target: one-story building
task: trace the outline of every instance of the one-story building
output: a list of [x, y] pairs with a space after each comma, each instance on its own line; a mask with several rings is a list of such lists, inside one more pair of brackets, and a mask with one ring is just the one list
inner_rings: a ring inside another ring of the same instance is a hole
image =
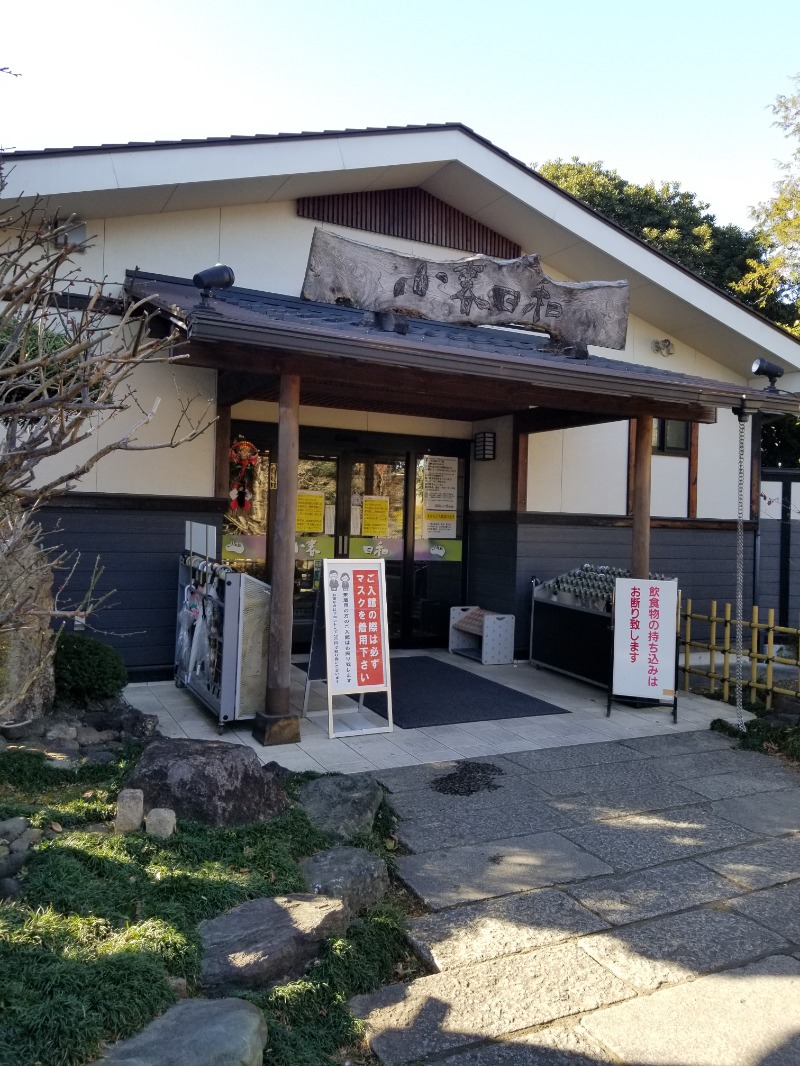
[[[760, 516], [759, 419], [798, 411], [800, 344], [764, 318], [594, 212], [464, 126], [447, 125], [88, 147], [12, 153], [4, 199], [41, 197], [44, 211], [62, 219], [73, 214], [83, 246], [74, 258], [82, 276], [106, 282], [109, 296], [141, 300], [184, 340], [182, 361], [143, 368], [135, 381], [145, 407], [160, 395], [159, 415], [145, 431], [153, 440], [170, 434], [182, 403], [210, 404], [217, 419], [211, 431], [175, 451], [108, 457], [51, 509], [63, 546], [80, 549], [85, 569], [99, 556], [105, 569], [100, 588], [117, 590], [95, 625], [120, 649], [134, 678], [167, 676], [173, 664], [177, 565], [187, 519], [217, 525], [228, 556], [275, 580], [275, 545], [288, 491], [296, 505], [298, 488], [310, 508], [298, 521], [291, 584], [294, 647], [308, 642], [319, 559], [375, 550], [386, 559], [391, 642], [406, 647], [446, 644], [449, 606], [466, 602], [515, 614], [517, 650], [527, 649], [532, 577], [544, 580], [586, 562], [628, 567], [638, 538], [648, 549], [650, 570], [677, 575], [683, 592], [700, 602], [734, 597], [740, 422], [734, 411], [746, 397], [745, 584], [748, 602], [775, 583], [764, 567], [779, 539], [780, 516]], [[374, 316], [359, 308], [301, 299], [315, 228], [435, 264], [481, 253], [502, 260], [538, 253], [545, 276], [555, 282], [627, 281], [631, 303], [624, 349], [558, 347], [541, 332]], [[426, 476], [435, 467], [452, 480], [455, 513], [444, 537], [430, 536], [424, 509]], [[191, 278], [219, 262], [233, 269], [236, 284], [201, 294]], [[785, 371], [777, 392], [750, 371], [759, 357]], [[793, 618], [800, 605], [800, 588], [784, 605]], [[260, 461], [249, 468], [240, 461], [250, 445]]]

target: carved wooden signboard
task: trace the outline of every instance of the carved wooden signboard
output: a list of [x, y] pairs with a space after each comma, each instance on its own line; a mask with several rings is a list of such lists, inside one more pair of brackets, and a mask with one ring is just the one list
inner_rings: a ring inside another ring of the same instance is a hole
[[629, 293], [627, 281], [570, 283], [551, 280], [542, 271], [538, 255], [528, 255], [512, 260], [498, 260], [481, 254], [447, 262], [421, 259], [353, 241], [327, 231], [315, 229], [301, 296], [309, 300], [355, 307], [375, 311], [391, 311], [413, 317], [456, 324], [516, 326], [546, 333], [563, 344], [584, 347], [589, 344], [618, 349], [625, 347]]

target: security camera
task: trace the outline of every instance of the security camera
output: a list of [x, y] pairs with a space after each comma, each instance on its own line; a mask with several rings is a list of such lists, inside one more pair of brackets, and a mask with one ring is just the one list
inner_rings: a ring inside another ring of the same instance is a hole
[[193, 284], [202, 291], [202, 297], [209, 297], [211, 289], [226, 289], [231, 287], [235, 281], [234, 271], [229, 267], [223, 264], [217, 264], [193, 275]]
[[751, 368], [752, 374], [758, 376], [767, 376], [769, 383], [765, 391], [778, 391], [775, 384], [778, 379], [783, 376], [784, 372], [783, 368], [763, 358], [759, 358], [754, 361]]

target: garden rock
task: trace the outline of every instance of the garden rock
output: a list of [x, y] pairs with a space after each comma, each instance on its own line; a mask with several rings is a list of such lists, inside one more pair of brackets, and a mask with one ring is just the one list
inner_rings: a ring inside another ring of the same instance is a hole
[[251, 900], [218, 917], [200, 923], [199, 932], [203, 946], [202, 987], [215, 994], [238, 988], [254, 987], [277, 981], [300, 977], [317, 954], [323, 939], [344, 932], [350, 921], [348, 909], [341, 900], [307, 894], [292, 894], [287, 896]]
[[261, 1066], [268, 1033], [263, 1014], [253, 1005], [239, 999], [210, 1000], [196, 998], [183, 1000], [172, 1007], [135, 1036], [114, 1045], [98, 1060], [98, 1064], [112, 1063], [116, 1066], [162, 1066], [166, 1063], [179, 1063], [183, 1066]]
[[6, 742], [8, 750], [35, 751], [45, 754], [47, 765], [58, 769], [71, 770], [85, 763], [96, 765], [113, 762], [126, 744], [148, 742], [157, 736], [157, 716], [144, 713], [118, 699], [92, 702], [92, 710], [82, 713], [62, 703], [53, 714], [40, 718], [0, 723], [0, 743]]
[[115, 825], [115, 831], [120, 834], [124, 834], [138, 831], [142, 824], [144, 816], [144, 794], [141, 789], [134, 789], [128, 788], [118, 792]]
[[4, 882], [9, 879], [13, 879], [29, 858], [31, 853], [31, 847], [41, 839], [43, 834], [41, 830], [32, 828], [27, 818], [22, 817], [13, 817], [0, 823], [0, 881]]
[[290, 803], [282, 784], [273, 775], [264, 772], [255, 752], [250, 748], [213, 741], [174, 739], [159, 739], [146, 748], [140, 761], [126, 783], [126, 787], [143, 790], [145, 813], [157, 807], [174, 810], [178, 819], [195, 821], [215, 827], [240, 825], [267, 819], [288, 809]]
[[176, 827], [176, 816], [174, 811], [167, 808], [154, 808], [148, 812], [145, 818], [145, 828], [148, 835], [161, 839], [167, 839], [174, 834]]
[[318, 853], [302, 861], [300, 865], [309, 889], [316, 894], [342, 899], [353, 916], [379, 903], [389, 889], [388, 868], [382, 859], [360, 848], [339, 847]]
[[19, 896], [21, 892], [21, 884], [16, 878], [10, 877], [0, 878], [0, 900], [7, 901], [13, 900]]
[[383, 789], [370, 777], [330, 776], [307, 782], [299, 791], [299, 803], [311, 822], [321, 830], [331, 834], [340, 841], [348, 841], [361, 832], [371, 832], [375, 817], [384, 795]]
[[42, 838], [43, 833], [41, 829], [35, 828], [26, 828], [24, 832], [14, 839], [9, 845], [9, 849], [11, 854], [28, 851], [32, 845], [39, 842]]

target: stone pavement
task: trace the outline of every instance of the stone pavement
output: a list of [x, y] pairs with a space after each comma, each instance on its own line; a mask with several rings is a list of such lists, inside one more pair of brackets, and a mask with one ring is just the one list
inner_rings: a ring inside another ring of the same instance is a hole
[[[680, 691], [678, 699], [678, 723], [673, 724], [669, 707], [643, 708], [615, 704], [611, 717], [606, 717], [606, 691], [549, 671], [536, 669], [526, 662], [488, 667], [438, 649], [426, 653], [470, 673], [518, 692], [524, 692], [571, 712], [564, 714], [457, 723], [457, 707], [453, 711], [454, 724], [410, 729], [395, 728], [392, 733], [360, 734], [361, 728], [385, 724], [384, 720], [347, 697], [336, 697], [337, 739], [327, 738], [327, 696], [322, 682], [312, 687], [308, 716], [302, 719], [300, 743], [264, 747], [252, 736], [252, 721], [230, 724], [220, 737], [215, 717], [187, 689], [177, 689], [173, 681], [132, 684], [125, 689], [125, 698], [140, 710], [158, 715], [160, 732], [166, 737], [216, 740], [253, 747], [262, 762], [274, 760], [290, 770], [352, 774], [371, 770], [599, 742], [703, 730], [717, 717], [736, 721], [736, 709], [693, 693]], [[306, 675], [295, 665], [291, 672], [291, 706], [298, 715], [303, 706]], [[392, 659], [422, 652], [411, 653], [392, 652]]]
[[402, 819], [397, 834], [413, 853], [398, 857], [399, 877], [429, 906], [429, 913], [410, 922], [411, 943], [432, 972], [407, 984], [395, 984], [351, 1001], [354, 1012], [365, 1021], [372, 1048], [384, 1066], [435, 1062], [444, 1066], [591, 1066], [613, 1063], [635, 1066], [798, 1066], [800, 1062], [800, 774], [778, 758], [739, 750], [730, 739], [706, 730], [523, 751], [471, 760], [370, 771], [392, 793], [388, 798]]

